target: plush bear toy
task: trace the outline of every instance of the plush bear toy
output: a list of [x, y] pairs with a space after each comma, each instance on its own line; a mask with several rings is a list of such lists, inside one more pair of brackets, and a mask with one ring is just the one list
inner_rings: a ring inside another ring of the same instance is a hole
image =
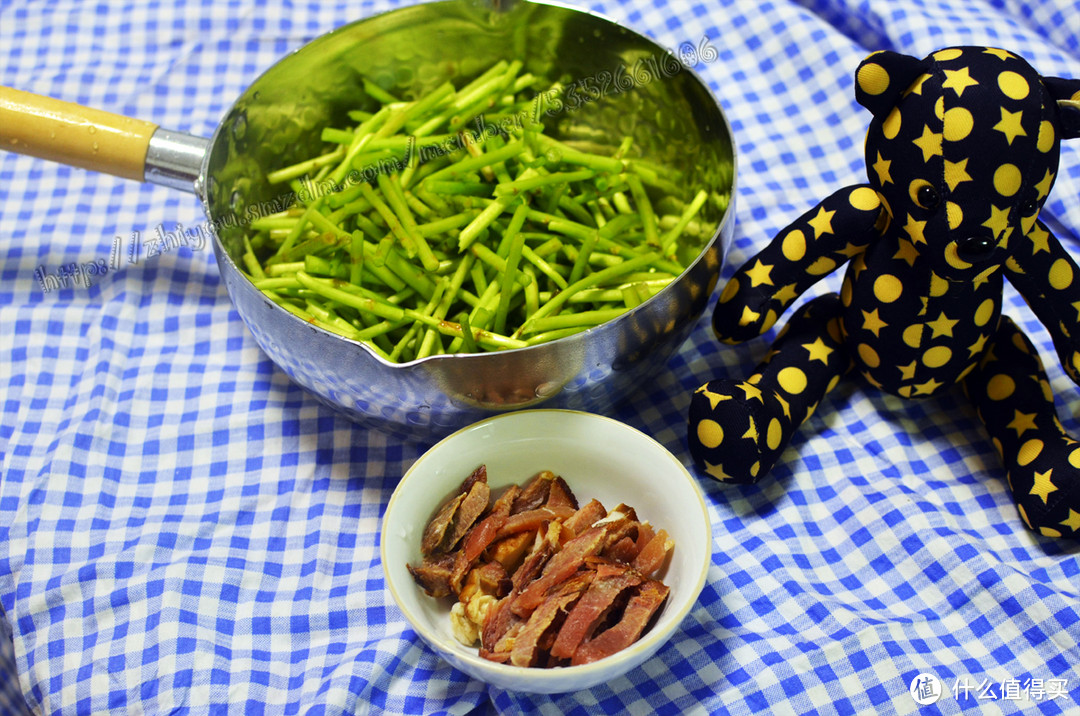
[[793, 434], [846, 372], [855, 371], [876, 388], [907, 398], [939, 395], [959, 384], [976, 409], [1006, 467], [1008, 481], [1021, 516], [1029, 528], [1049, 536], [1080, 537], [1080, 444], [1063, 431], [1037, 353], [1020, 329], [1001, 313], [1003, 280], [1009, 279], [1051, 334], [1063, 367], [1080, 384], [1080, 269], [1038, 217], [1057, 175], [1060, 140], [1080, 137], [1080, 80], [1042, 77], [1022, 58], [1001, 49], [953, 46], [919, 59], [888, 51], [873, 53], [858, 66], [855, 98], [874, 115], [864, 144], [869, 183], [842, 188], [796, 220], [737, 271], [720, 295], [712, 322], [718, 339], [733, 344], [765, 333], [804, 290], [849, 261], [840, 294], [828, 294], [804, 303], [779, 334], [764, 362], [745, 380], [713, 380], [695, 391], [689, 411], [688, 445], [699, 469], [719, 480], [741, 483], [757, 481], [771, 469]]

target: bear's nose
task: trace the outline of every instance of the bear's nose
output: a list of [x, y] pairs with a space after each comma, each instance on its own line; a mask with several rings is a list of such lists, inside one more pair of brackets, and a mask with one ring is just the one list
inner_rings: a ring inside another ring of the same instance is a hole
[[992, 256], [996, 246], [996, 242], [991, 236], [983, 235], [975, 235], [957, 241], [957, 256], [962, 260], [968, 263], [978, 263], [986, 261]]

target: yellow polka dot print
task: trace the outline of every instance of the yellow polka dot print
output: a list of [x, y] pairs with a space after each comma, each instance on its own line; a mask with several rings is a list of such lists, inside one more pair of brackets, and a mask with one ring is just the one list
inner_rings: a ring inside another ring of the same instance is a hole
[[889, 274], [883, 274], [874, 281], [874, 294], [877, 299], [883, 303], [891, 303], [899, 299], [903, 291], [903, 287], [900, 281], [896, 276]]
[[716, 448], [723, 442], [724, 434], [722, 427], [715, 420], [707, 419], [699, 422], [697, 429], [697, 437], [704, 446], [708, 448]]
[[807, 385], [807, 378], [805, 374], [801, 369], [792, 366], [782, 369], [778, 374], [777, 379], [780, 386], [784, 391], [790, 394], [795, 395], [802, 393], [805, 389]]

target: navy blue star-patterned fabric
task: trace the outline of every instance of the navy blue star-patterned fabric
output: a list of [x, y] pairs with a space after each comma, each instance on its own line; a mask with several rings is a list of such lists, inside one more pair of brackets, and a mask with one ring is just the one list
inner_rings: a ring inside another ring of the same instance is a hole
[[998, 451], [1023, 523], [1044, 535], [1080, 537], [1080, 444], [1062, 430], [1042, 368], [1022, 332], [1001, 313], [1003, 280], [1008, 277], [1052, 335], [1064, 370], [1080, 383], [1080, 274], [1075, 262], [1038, 218], [1059, 170], [1060, 141], [1077, 137], [1069, 119], [1072, 110], [1058, 103], [1080, 99], [1080, 80], [1044, 78], [1021, 57], [1004, 49], [968, 46], [939, 49], [923, 60], [893, 51], [873, 52], [855, 72], [856, 99], [874, 115], [864, 143], [869, 183], [840, 190], [799, 218], [735, 273], [720, 295], [713, 318], [713, 330], [722, 342], [744, 341], [771, 328], [785, 308], [808, 287], [846, 262], [847, 268], [839, 295], [810, 302], [795, 318], [790, 331], [782, 331], [763, 364], [745, 380], [720, 379], [701, 385], [690, 406], [689, 445], [700, 470], [722, 481], [752, 482], [767, 474], [801, 424], [847, 371], [853, 369], [874, 387], [905, 398], [936, 395], [962, 384]]

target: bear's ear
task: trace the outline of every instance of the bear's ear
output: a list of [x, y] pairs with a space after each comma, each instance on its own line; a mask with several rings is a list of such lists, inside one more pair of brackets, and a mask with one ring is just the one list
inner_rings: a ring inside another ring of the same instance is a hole
[[1054, 99], [1058, 101], [1062, 138], [1067, 139], [1080, 138], [1080, 80], [1051, 77], [1044, 77], [1043, 82]]
[[886, 50], [873, 53], [863, 60], [856, 72], [856, 100], [876, 117], [884, 117], [897, 103], [902, 93], [922, 74], [930, 69], [930, 62], [906, 55]]

